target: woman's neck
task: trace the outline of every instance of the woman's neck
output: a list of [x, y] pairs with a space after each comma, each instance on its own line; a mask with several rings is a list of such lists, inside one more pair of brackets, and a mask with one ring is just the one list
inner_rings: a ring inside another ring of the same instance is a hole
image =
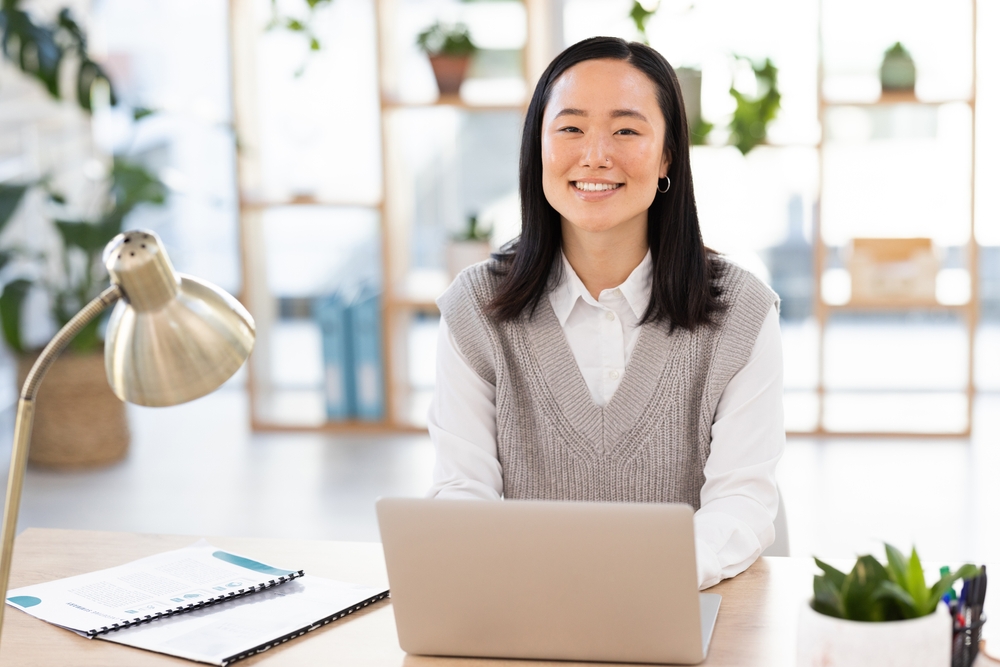
[[599, 232], [585, 232], [563, 220], [563, 251], [570, 264], [590, 294], [597, 300], [603, 290], [614, 288], [622, 284], [645, 257], [648, 248], [648, 244], [645, 225], [635, 226], [630, 229], [618, 229]]

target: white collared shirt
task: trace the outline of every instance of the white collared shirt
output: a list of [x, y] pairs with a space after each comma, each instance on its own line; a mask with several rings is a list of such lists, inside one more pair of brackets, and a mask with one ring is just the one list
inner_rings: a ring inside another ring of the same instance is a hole
[[[722, 393], [713, 421], [711, 451], [705, 466], [706, 481], [701, 490], [701, 508], [694, 514], [699, 587], [706, 588], [746, 570], [774, 539], [773, 523], [778, 505], [775, 471], [785, 443], [782, 398], [782, 349], [777, 311], [773, 308], [765, 319], [747, 363], [731, 380]], [[429, 414], [429, 431], [437, 453], [430, 496], [499, 499], [503, 492], [502, 470], [497, 458], [495, 388], [472, 369], [442, 319], [438, 342], [436, 386]], [[602, 291], [595, 301], [563, 254], [563, 277], [547, 294], [594, 401], [606, 406], [617, 389], [641, 332], [638, 323], [647, 307], [651, 291], [651, 257], [650, 252], [619, 287]]]

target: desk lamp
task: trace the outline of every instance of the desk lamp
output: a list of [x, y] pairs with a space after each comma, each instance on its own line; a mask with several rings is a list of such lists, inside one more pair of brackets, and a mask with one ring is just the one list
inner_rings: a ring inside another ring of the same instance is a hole
[[3, 521], [0, 561], [0, 628], [3, 618], [18, 514], [34, 413], [34, 402], [40, 383], [53, 361], [81, 329], [112, 304], [116, 304], [109, 321], [105, 342], [105, 367], [110, 386], [121, 400], [152, 407], [176, 405], [198, 398], [215, 390], [238, 370], [252, 350], [255, 337], [253, 318], [236, 299], [210, 283], [175, 272], [160, 240], [153, 232], [133, 231], [117, 235], [106, 247], [103, 256], [112, 284], [74, 316], [46, 346], [28, 374], [19, 397]]

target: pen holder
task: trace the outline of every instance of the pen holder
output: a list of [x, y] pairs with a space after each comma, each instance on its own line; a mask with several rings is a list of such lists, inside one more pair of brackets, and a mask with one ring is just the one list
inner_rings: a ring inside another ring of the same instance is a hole
[[979, 645], [982, 633], [982, 627], [986, 620], [985, 615], [978, 620], [974, 621], [968, 626], [961, 626], [957, 623], [953, 624], [952, 667], [972, 667], [978, 653]]

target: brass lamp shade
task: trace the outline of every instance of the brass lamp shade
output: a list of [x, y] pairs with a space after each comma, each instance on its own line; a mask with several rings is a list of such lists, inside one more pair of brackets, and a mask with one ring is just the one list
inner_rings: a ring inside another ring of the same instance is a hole
[[175, 272], [158, 237], [151, 232], [133, 231], [118, 236], [106, 247], [104, 258], [113, 284], [120, 287], [123, 295], [111, 314], [105, 338], [105, 362], [108, 381], [116, 395], [124, 401], [151, 407], [175, 405], [207, 395], [231, 377], [249, 356], [254, 344], [255, 330], [252, 317], [236, 299], [207, 282]]

